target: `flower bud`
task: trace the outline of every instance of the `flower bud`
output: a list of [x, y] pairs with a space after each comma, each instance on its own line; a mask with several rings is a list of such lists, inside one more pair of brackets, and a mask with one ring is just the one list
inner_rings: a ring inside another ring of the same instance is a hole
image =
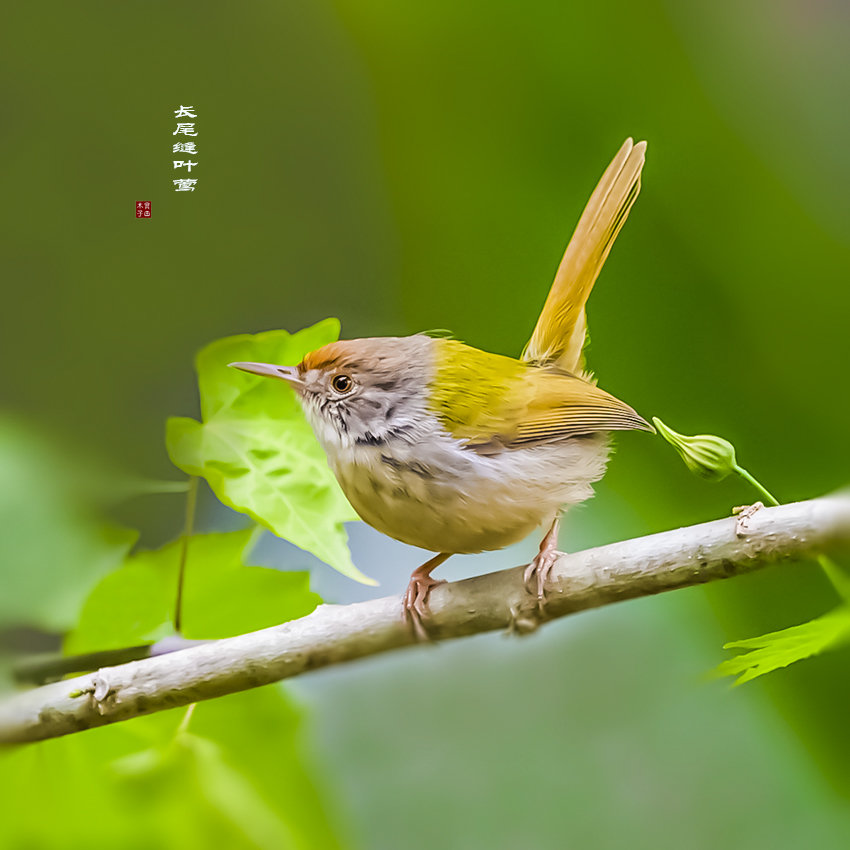
[[689, 470], [701, 477], [719, 481], [738, 469], [734, 446], [723, 438], [712, 435], [685, 436], [675, 432], [654, 416], [653, 423], [659, 432], [679, 453]]

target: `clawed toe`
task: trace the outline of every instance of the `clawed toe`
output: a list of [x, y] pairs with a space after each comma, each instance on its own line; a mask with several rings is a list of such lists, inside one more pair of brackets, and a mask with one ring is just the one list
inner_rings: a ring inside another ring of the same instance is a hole
[[431, 591], [435, 586], [445, 583], [445, 580], [434, 579], [429, 573], [448, 558], [448, 554], [443, 553], [433, 558], [413, 572], [403, 598], [402, 611], [403, 617], [410, 625], [418, 641], [426, 641], [430, 640], [426, 627], [430, 614], [428, 602]]
[[555, 551], [541, 551], [526, 568], [523, 575], [524, 584], [527, 591], [538, 598], [538, 602], [541, 606], [546, 602], [547, 587], [556, 558]]
[[557, 517], [541, 542], [538, 553], [524, 571], [523, 578], [526, 590], [537, 597], [538, 606], [541, 610], [546, 603], [547, 587], [554, 564], [557, 558], [557, 539], [559, 522]]
[[445, 582], [445, 580], [437, 580], [428, 576], [423, 578], [412, 577], [404, 596], [403, 603], [403, 616], [410, 624], [418, 640], [425, 641], [429, 640], [426, 624], [430, 618], [430, 612], [428, 601], [432, 588]]

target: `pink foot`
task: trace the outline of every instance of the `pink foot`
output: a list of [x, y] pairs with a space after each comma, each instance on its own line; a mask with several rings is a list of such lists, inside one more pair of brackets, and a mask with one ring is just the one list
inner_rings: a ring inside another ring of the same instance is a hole
[[430, 617], [428, 601], [432, 588], [446, 582], [434, 578], [430, 575], [431, 571], [445, 561], [451, 555], [443, 553], [436, 556], [415, 570], [411, 576], [408, 586], [403, 599], [402, 610], [404, 619], [409, 622], [416, 638], [421, 641], [426, 641], [430, 639], [425, 625]]
[[540, 607], [544, 606], [547, 593], [546, 589], [557, 555], [558, 518], [556, 519], [543, 539], [540, 545], [539, 552], [525, 570], [523, 576], [525, 586], [529, 593], [536, 595]]
[[544, 604], [546, 597], [546, 586], [548, 582], [557, 556], [555, 548], [542, 550], [538, 554], [526, 568], [523, 576], [526, 589], [537, 597], [540, 604]]

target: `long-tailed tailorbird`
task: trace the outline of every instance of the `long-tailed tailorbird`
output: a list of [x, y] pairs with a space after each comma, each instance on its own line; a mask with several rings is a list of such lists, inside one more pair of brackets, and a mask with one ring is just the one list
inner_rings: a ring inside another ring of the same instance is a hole
[[653, 430], [632, 408], [598, 387], [584, 368], [583, 351], [587, 333], [585, 305], [596, 278], [638, 194], [647, 143], [626, 141], [606, 170], [578, 221], [530, 340], [519, 359], [489, 353], [455, 340], [422, 335], [337, 341], [310, 353], [296, 366], [255, 363], [231, 363], [244, 371], [280, 379], [293, 388], [345, 494], [362, 519], [390, 537], [438, 553], [411, 574], [403, 609], [421, 635], [430, 590], [438, 582], [430, 572], [452, 554], [499, 549], [520, 540], [541, 526], [548, 527], [537, 555], [526, 571], [526, 582], [542, 601], [553, 562], [561, 511], [592, 496], [592, 483], [603, 477], [609, 452], [609, 431], [630, 429]]

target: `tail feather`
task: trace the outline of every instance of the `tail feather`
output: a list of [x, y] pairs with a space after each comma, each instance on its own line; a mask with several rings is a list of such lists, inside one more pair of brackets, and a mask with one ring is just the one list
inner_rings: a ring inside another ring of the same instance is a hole
[[628, 138], [602, 176], [584, 210], [566, 250], [532, 336], [523, 353], [523, 359], [530, 362], [555, 364], [569, 372], [578, 373], [583, 367], [583, 350], [587, 334], [585, 305], [598, 274], [640, 190], [640, 177], [645, 158], [646, 142], [635, 143]]

